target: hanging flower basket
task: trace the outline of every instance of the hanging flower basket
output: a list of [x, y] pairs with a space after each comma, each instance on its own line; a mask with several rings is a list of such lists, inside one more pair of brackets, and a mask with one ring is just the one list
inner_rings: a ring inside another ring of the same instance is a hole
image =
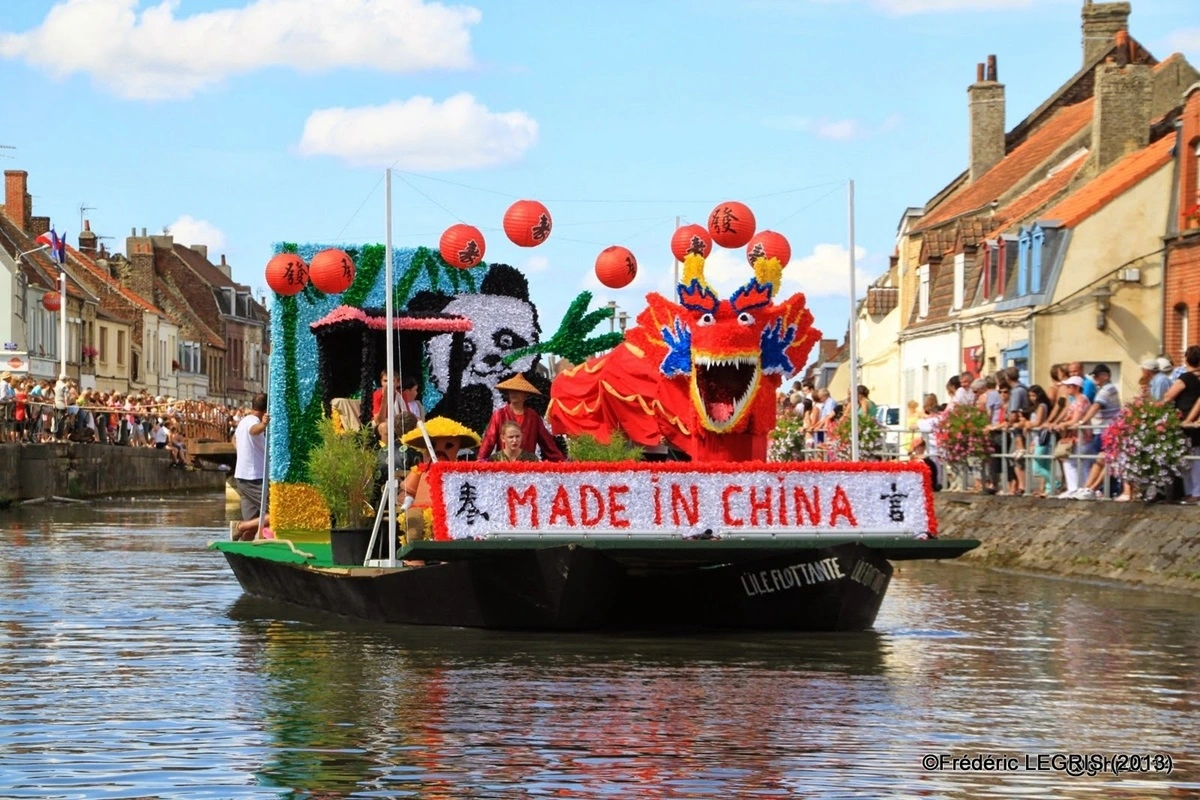
[[1146, 491], [1170, 486], [1174, 478], [1182, 474], [1190, 448], [1190, 444], [1178, 413], [1172, 404], [1159, 402], [1147, 397], [1139, 397], [1124, 407], [1119, 415], [1103, 432], [1102, 441], [1105, 456], [1115, 474], [1122, 479]]
[[988, 419], [986, 412], [972, 405], [959, 404], [952, 407], [941, 415], [936, 435], [937, 448], [943, 463], [948, 466], [958, 468], [978, 465], [992, 453], [991, 437], [986, 430]]
[[802, 416], [791, 412], [778, 415], [775, 429], [769, 434], [768, 461], [775, 462], [787, 462], [803, 460], [805, 443], [806, 438]]
[[[885, 446], [886, 430], [876, 419], [860, 412], [858, 426], [859, 461], [872, 461], [879, 460]], [[844, 413], [838, 422], [827, 445], [829, 450], [829, 458], [833, 461], [849, 461], [852, 457], [852, 439], [851, 418], [849, 413]]]

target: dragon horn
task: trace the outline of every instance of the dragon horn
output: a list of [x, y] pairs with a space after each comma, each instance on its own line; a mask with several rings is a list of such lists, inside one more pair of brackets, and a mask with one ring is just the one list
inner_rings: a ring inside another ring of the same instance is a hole
[[680, 286], [689, 286], [693, 280], [697, 280], [702, 288], [706, 288], [712, 291], [712, 289], [706, 281], [704, 275], [704, 271], [705, 261], [704, 257], [698, 254], [688, 254], [683, 261], [683, 269], [680, 281]]
[[778, 258], [756, 258], [753, 264], [754, 275], [759, 284], [772, 286], [776, 294], [780, 293], [783, 268]]

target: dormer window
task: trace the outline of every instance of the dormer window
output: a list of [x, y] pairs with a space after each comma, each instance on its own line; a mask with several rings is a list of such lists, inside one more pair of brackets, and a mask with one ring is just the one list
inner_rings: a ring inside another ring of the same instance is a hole
[[1017, 296], [1040, 293], [1042, 289], [1043, 255], [1045, 240], [1045, 232], [1040, 226], [1036, 225], [1021, 230], [1018, 240], [1019, 244]]

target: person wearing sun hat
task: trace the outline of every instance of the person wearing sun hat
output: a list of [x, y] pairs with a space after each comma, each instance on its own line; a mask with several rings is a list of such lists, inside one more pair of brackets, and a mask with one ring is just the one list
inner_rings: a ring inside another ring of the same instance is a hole
[[478, 454], [479, 460], [487, 460], [498, 446], [503, 425], [507, 422], [513, 422], [521, 428], [523, 436], [522, 450], [535, 455], [539, 446], [543, 460], [557, 462], [564, 461], [565, 457], [540, 415], [533, 409], [526, 406], [526, 399], [532, 395], [541, 395], [540, 391], [519, 373], [496, 385], [497, 390], [506, 393], [507, 403], [495, 411], [490, 420], [480, 445]]
[[[427, 478], [429, 459], [429, 448], [421, 429], [417, 427], [401, 437], [401, 443], [422, 452], [425, 457], [422, 463], [413, 468], [405, 478], [402, 486], [405, 496], [407, 542], [411, 543], [425, 538], [430, 524], [427, 515], [431, 516], [432, 499]], [[436, 417], [424, 423], [425, 431], [428, 435], [437, 461], [456, 461], [460, 450], [478, 446], [480, 441], [477, 434], [456, 421], [445, 417]]]

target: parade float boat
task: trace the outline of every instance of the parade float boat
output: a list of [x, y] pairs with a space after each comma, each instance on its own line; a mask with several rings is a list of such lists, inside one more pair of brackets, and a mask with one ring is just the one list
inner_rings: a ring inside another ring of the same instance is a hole
[[685, 464], [592, 465], [458, 463], [433, 467], [435, 539], [406, 545], [397, 557], [423, 566], [359, 566], [334, 564], [329, 543], [280, 541], [216, 542], [246, 593], [376, 622], [514, 629], [664, 628], [668, 629], [731, 628], [825, 631], [863, 630], [872, 626], [892, 575], [891, 561], [954, 558], [978, 545], [974, 540], [938, 540], [925, 467], [895, 464], [743, 464], [727, 471], [700, 470]]
[[[477, 228], [456, 224], [443, 235], [440, 249], [392, 252], [389, 221], [387, 244], [344, 251], [316, 245], [281, 245], [266, 278], [277, 294], [273, 311], [269, 441], [270, 521], [278, 539], [215, 543], [247, 594], [377, 622], [509, 629], [732, 628], [820, 631], [861, 630], [872, 626], [892, 575], [891, 561], [954, 558], [978, 545], [975, 540], [938, 540], [929, 472], [923, 463], [769, 462], [767, 444], [776, 423], [776, 393], [784, 376], [799, 374], [819, 336], [802, 292], [779, 298], [790, 247], [779, 233], [755, 231], [750, 209], [730, 202], [715, 209], [708, 226], [679, 228], [670, 245], [683, 266], [674, 301], [653, 292], [628, 335], [590, 333], [613, 309], [587, 310], [588, 292], [575, 299], [553, 336], [544, 337], [525, 277], [508, 265], [482, 263], [485, 244]], [[382, 370], [393, 387], [399, 374], [417, 376], [427, 416], [459, 426], [475, 440], [504, 400], [496, 387], [517, 378], [557, 434], [608, 442], [618, 431], [636, 446], [668, 445], [687, 460], [661, 463], [587, 461], [494, 463], [443, 459], [421, 472], [429, 503], [419, 515], [423, 535], [413, 535], [411, 509], [399, 510], [396, 448], [387, 446], [387, 480], [370, 542], [347, 557], [330, 530], [330, 508], [311, 482], [306, 462], [322, 415], [351, 427], [373, 421], [373, 387]], [[704, 277], [704, 259], [713, 244], [746, 247], [752, 277], [723, 300]], [[544, 205], [523, 199], [508, 209], [503, 229], [516, 245], [544, 243], [552, 224]], [[627, 285], [638, 269], [632, 252], [613, 246], [597, 258], [597, 278], [614, 289]], [[552, 377], [537, 366], [546, 352], [576, 364]], [[409, 526], [402, 541], [398, 520]]]

